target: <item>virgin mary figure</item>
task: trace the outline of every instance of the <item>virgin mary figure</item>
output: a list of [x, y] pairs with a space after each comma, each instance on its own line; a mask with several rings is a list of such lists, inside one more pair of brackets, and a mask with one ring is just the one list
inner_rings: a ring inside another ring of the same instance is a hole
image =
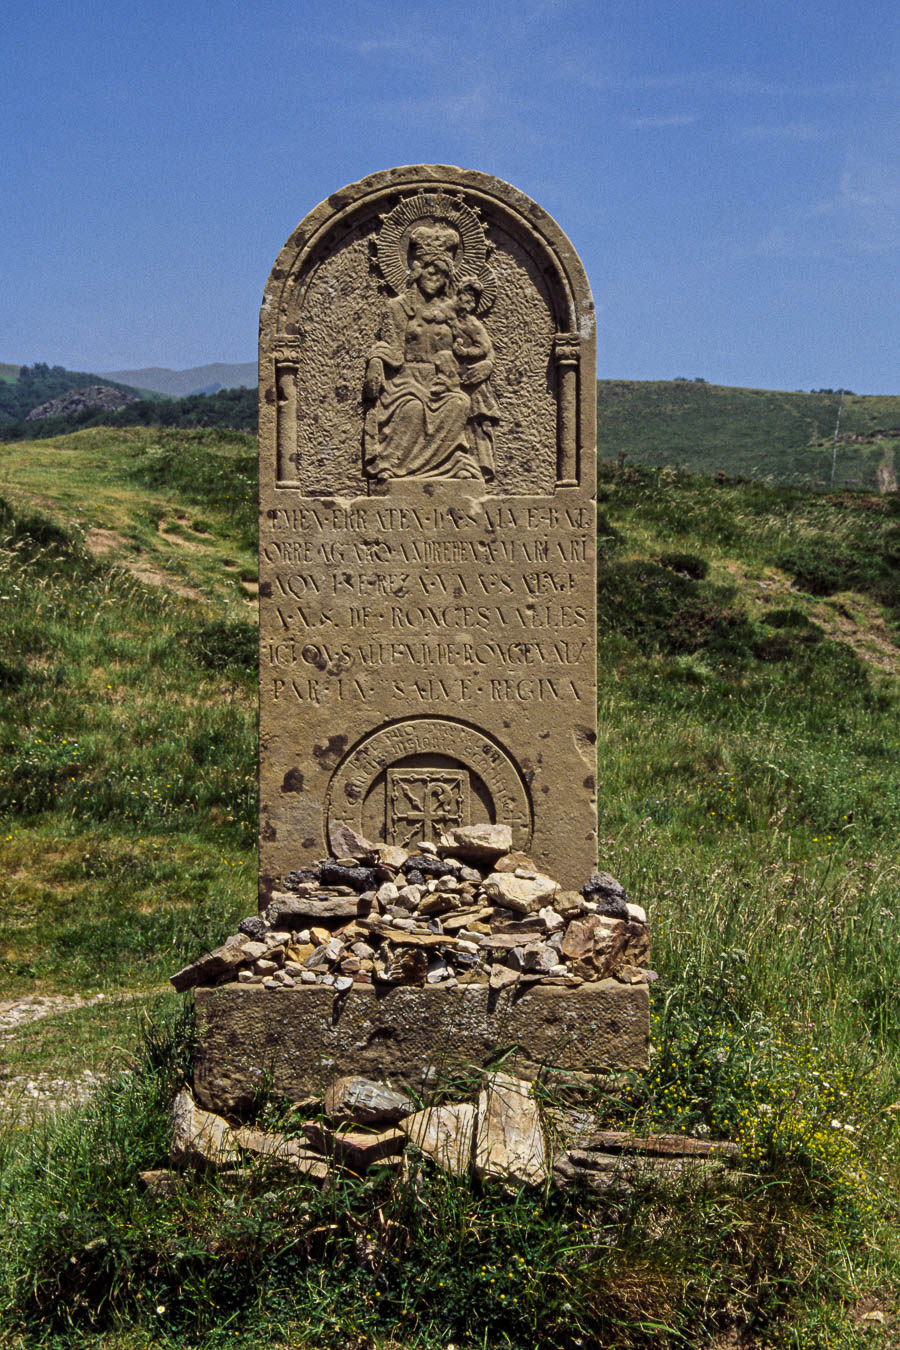
[[458, 232], [448, 225], [422, 223], [410, 231], [408, 278], [405, 293], [389, 301], [367, 364], [364, 395], [369, 404], [365, 418], [364, 465], [368, 476], [380, 482], [409, 477], [437, 479], [483, 479], [467, 433], [471, 409], [469, 395], [461, 388], [459, 366], [452, 348], [456, 323], [453, 262], [461, 241]]

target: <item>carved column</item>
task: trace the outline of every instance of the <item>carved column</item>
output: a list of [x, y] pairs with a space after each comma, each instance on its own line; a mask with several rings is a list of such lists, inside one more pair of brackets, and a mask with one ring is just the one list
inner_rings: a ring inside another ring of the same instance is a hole
[[556, 334], [553, 351], [557, 370], [557, 486], [577, 486], [580, 480], [578, 433], [578, 391], [579, 343], [577, 334]]
[[275, 388], [277, 411], [277, 476], [279, 484], [297, 483], [300, 478], [297, 444], [297, 392], [298, 358], [294, 351], [287, 349], [275, 351]]

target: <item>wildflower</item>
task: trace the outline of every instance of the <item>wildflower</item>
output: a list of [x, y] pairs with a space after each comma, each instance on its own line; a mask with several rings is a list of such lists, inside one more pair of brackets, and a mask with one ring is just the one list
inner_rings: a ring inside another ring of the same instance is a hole
[[158, 1304], [156, 1307], [156, 1313], [160, 1315], [165, 1313], [166, 1309], [164, 1304]]

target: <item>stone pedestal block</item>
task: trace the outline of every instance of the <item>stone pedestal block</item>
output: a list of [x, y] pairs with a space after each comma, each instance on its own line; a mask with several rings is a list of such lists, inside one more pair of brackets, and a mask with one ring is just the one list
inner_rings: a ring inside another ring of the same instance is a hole
[[359, 985], [342, 998], [326, 987], [269, 988], [233, 984], [195, 991], [199, 1039], [194, 1088], [198, 1101], [209, 1110], [227, 1112], [243, 1109], [263, 1085], [295, 1101], [322, 1094], [335, 1079], [351, 1073], [421, 1089], [463, 1065], [484, 1067], [512, 1048], [516, 1053], [511, 1063], [520, 1075], [533, 1076], [542, 1065], [583, 1072], [648, 1068], [649, 1000], [647, 987], [604, 980], [571, 989], [539, 984], [497, 991], [480, 984], [449, 990], [425, 987], [391, 986], [383, 990]]

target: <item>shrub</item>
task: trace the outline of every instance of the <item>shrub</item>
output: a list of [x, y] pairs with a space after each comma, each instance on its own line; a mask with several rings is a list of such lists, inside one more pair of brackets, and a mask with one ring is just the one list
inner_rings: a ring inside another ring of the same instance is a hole
[[707, 561], [697, 555], [685, 552], [664, 552], [659, 557], [659, 565], [684, 576], [697, 580], [702, 580], [707, 576], [709, 568]]
[[223, 671], [231, 667], [236, 667], [249, 674], [255, 673], [257, 666], [257, 631], [253, 626], [240, 620], [232, 622], [217, 620], [206, 623], [195, 630], [191, 640], [193, 650], [198, 660], [208, 669]]
[[731, 607], [732, 589], [698, 582], [651, 562], [638, 561], [611, 565], [600, 569], [598, 584], [598, 611], [600, 625], [645, 643], [657, 650], [672, 654], [693, 652], [703, 648], [722, 655], [746, 653], [754, 636], [752, 627], [743, 612]]

